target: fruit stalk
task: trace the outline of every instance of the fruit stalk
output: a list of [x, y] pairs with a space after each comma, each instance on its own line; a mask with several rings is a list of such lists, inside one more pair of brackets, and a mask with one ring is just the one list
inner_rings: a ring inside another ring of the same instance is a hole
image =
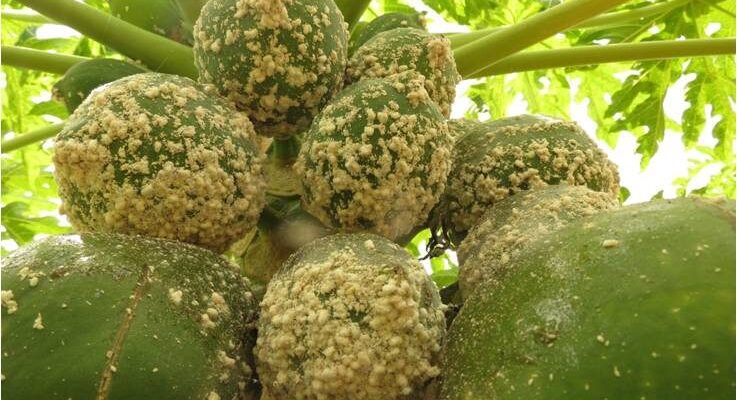
[[64, 74], [69, 68], [78, 63], [90, 59], [86, 57], [54, 53], [29, 48], [1, 45], [2, 61], [3, 65], [24, 68], [57, 74]]
[[[459, 48], [454, 52], [459, 72], [464, 76], [468, 76], [505, 58], [568, 28], [602, 13], [618, 5], [626, 2], [628, 0], [571, 0], [540, 13], [519, 23], [509, 26]], [[490, 57], [479, 57], [487, 53]]]
[[176, 74], [192, 78], [197, 78], [198, 74], [193, 61], [192, 49], [179, 43], [137, 27], [85, 4], [74, 0], [19, 0], [19, 2], [58, 22], [66, 25], [95, 40], [111, 47], [128, 57], [141, 61], [153, 70], [166, 73]]
[[[671, 0], [635, 9], [613, 12], [596, 16], [569, 28], [569, 30], [604, 26], [614, 26], [669, 12], [677, 8], [685, 5], [693, 0]], [[493, 27], [465, 33], [455, 33], [447, 34], [453, 48], [458, 48], [481, 38], [493, 32], [506, 28], [506, 26], [500, 27]]]
[[11, 139], [3, 141], [0, 145], [3, 154], [17, 149], [32, 143], [52, 137], [62, 130], [64, 123], [59, 123], [57, 124], [49, 125], [15, 137]]
[[352, 30], [356, 23], [357, 23], [368, 6], [371, 0], [336, 0], [335, 2], [342, 13], [346, 21], [349, 25], [349, 30]]
[[735, 38], [669, 40], [639, 43], [630, 43], [601, 46], [596, 45], [552, 50], [532, 51], [514, 55], [472, 74], [464, 76], [464, 79], [472, 79], [495, 75], [534, 70], [618, 62], [652, 60], [704, 56], [726, 55], [735, 54]]
[[271, 146], [271, 158], [277, 161], [287, 164], [292, 164], [299, 154], [301, 143], [299, 139], [295, 136], [291, 136], [285, 139], [275, 138]]

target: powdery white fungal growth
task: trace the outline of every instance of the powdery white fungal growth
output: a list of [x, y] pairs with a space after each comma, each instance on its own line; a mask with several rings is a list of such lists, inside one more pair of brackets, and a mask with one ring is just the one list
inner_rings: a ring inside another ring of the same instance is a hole
[[563, 183], [586, 186], [593, 190], [618, 195], [619, 188], [617, 168], [576, 123], [539, 116], [523, 115], [493, 121], [479, 125], [470, 123], [458, 123], [453, 125], [455, 129], [469, 129], [457, 134], [453, 169], [448, 177], [447, 188], [433, 216], [433, 220], [440, 219], [446, 231], [457, 244], [495, 203], [515, 193], [549, 184]]
[[347, 27], [339, 10], [333, 0], [211, 0], [204, 6], [194, 29], [195, 41], [194, 49], [195, 61], [202, 82], [214, 84], [221, 93], [249, 115], [259, 134], [282, 137], [300, 133], [331, 97], [341, 89], [344, 69], [347, 61]]
[[618, 200], [610, 193], [596, 192], [583, 186], [570, 186], [565, 183], [522, 192], [507, 198], [494, 205], [484, 217], [483, 221], [470, 230], [468, 235], [457, 249], [460, 264], [459, 281], [462, 296], [466, 299], [482, 281], [500, 278], [506, 269], [514, 267], [516, 257], [527, 249], [531, 243], [562, 228], [580, 218], [618, 207]]
[[257, 344], [255, 349], [258, 373], [266, 393], [274, 400], [291, 399], [397, 399], [420, 394], [424, 383], [439, 374], [435, 361], [445, 330], [444, 314], [437, 290], [418, 262], [397, 245], [379, 236], [368, 234], [338, 234], [316, 240], [293, 255], [269, 284], [261, 306]]
[[237, 112], [210, 90], [186, 78], [156, 73], [146, 73], [123, 78], [93, 92], [73, 114], [57, 138], [54, 157], [55, 174], [63, 204], [61, 209], [78, 231], [98, 231], [137, 234], [179, 240], [222, 251], [254, 226], [265, 202], [261, 158], [252, 141], [255, 136], [252, 125], [244, 114]]
[[394, 239], [409, 232], [413, 227], [423, 222], [445, 188], [445, 182], [451, 167], [451, 140], [448, 134], [447, 125], [438, 107], [429, 97], [424, 85], [425, 78], [412, 71], [387, 78], [364, 80], [345, 89], [320, 113], [305, 136], [295, 168], [302, 181], [304, 209], [314, 215], [325, 225], [346, 231], [370, 231]]
[[461, 79], [456, 66], [449, 40], [441, 35], [432, 34], [420, 29], [410, 28], [398, 28], [379, 33], [358, 48], [349, 60], [346, 72], [346, 79], [349, 84], [365, 79], [383, 78], [412, 69], [426, 78], [425, 85], [430, 96], [439, 106], [444, 116], [448, 117], [450, 113], [450, 107], [455, 97], [455, 86]]

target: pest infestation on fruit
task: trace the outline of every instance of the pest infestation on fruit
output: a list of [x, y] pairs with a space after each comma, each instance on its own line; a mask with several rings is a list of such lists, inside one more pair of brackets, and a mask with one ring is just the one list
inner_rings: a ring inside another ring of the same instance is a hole
[[[558, 106], [555, 117], [534, 113], [506, 117], [496, 108], [490, 120], [450, 117], [462, 80], [567, 67], [572, 74], [607, 63], [636, 62], [638, 84], [626, 79], [620, 86], [636, 95], [608, 94], [599, 117], [613, 131], [625, 130], [632, 119], [651, 127], [650, 108], [636, 104], [655, 85], [648, 74], [677, 75], [696, 65], [700, 68], [687, 95], [689, 102], [725, 113], [728, 105], [699, 74], [732, 65], [735, 43], [723, 34], [703, 39], [688, 26], [733, 10], [716, 0], [708, 4], [679, 0], [630, 5], [624, 0], [571, 0], [548, 6], [512, 0], [495, 5], [515, 14], [516, 7], [532, 7], [521, 23], [458, 34], [430, 33], [425, 16], [395, 2], [398, 12], [368, 13], [366, 0], [108, 0], [17, 0], [39, 14], [4, 6], [3, 23], [13, 20], [3, 39], [19, 24], [58, 23], [79, 31], [85, 44], [72, 55], [48, 53], [19, 46], [3, 46], [4, 71], [28, 68], [61, 75], [50, 88], [65, 121], [3, 141], [4, 165], [20, 153], [28, 176], [41, 169], [73, 231], [32, 239], [43, 218], [21, 226], [17, 202], [3, 206], [5, 235], [28, 243], [4, 257], [2, 269], [2, 391], [8, 398], [274, 400], [402, 399], [729, 398], [735, 395], [735, 206], [730, 200], [694, 197], [623, 206], [622, 172], [603, 148]], [[513, 77], [492, 88], [490, 79], [468, 90], [479, 111], [504, 105], [507, 91], [519, 89]], [[460, 5], [427, 1], [447, 16], [470, 25], [498, 11], [472, 0]], [[735, 125], [724, 115], [714, 125], [713, 157], [723, 157]], [[32, 159], [29, 144], [54, 136], [46, 165]], [[652, 156], [662, 131], [638, 131], [642, 155]], [[684, 114], [684, 138], [704, 125], [705, 115], [692, 109]], [[457, 252], [458, 268], [435, 270], [449, 249]], [[643, 39], [645, 22], [662, 30], [663, 37]], [[419, 241], [425, 241], [432, 277], [420, 261]], [[17, 80], [7, 73], [9, 101], [16, 101]], [[536, 80], [549, 86], [573, 83], [564, 76], [557, 81]], [[24, 118], [3, 120], [3, 134]], [[662, 63], [689, 59], [666, 73]], [[734, 193], [734, 176], [729, 176], [723, 193]], [[15, 188], [13, 170], [2, 188]], [[725, 32], [734, 34], [734, 24], [723, 20]], [[685, 30], [671, 39], [672, 24]]]

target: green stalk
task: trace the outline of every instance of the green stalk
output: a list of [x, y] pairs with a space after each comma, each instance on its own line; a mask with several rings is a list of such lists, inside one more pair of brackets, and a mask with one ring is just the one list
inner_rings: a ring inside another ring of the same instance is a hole
[[0, 142], [0, 148], [3, 153], [7, 153], [36, 142], [50, 138], [58, 134], [64, 126], [64, 122], [43, 127], [17, 136], [11, 139]]
[[97, 41], [113, 48], [129, 58], [141, 61], [152, 70], [185, 76], [196, 79], [198, 73], [194, 65], [192, 49], [186, 46], [164, 37], [152, 33], [107, 14], [83, 3], [73, 0], [18, 0], [19, 3], [31, 8], [52, 19], [68, 26]]
[[32, 23], [47, 24], [55, 24], [56, 22], [40, 14], [30, 11], [15, 9], [4, 8], [0, 12], [2, 19], [12, 20], [16, 21]]
[[[628, 23], [653, 16], [666, 13], [687, 4], [694, 0], [672, 0], [634, 9], [621, 11], [604, 14], [588, 19], [581, 23], [571, 27], [568, 30], [605, 26], [614, 26]], [[458, 48], [472, 42], [504, 27], [493, 27], [465, 33], [454, 33], [446, 34], [450, 40], [453, 48]]]
[[62, 75], [71, 67], [80, 62], [90, 60], [90, 58], [64, 54], [52, 53], [35, 49], [3, 45], [1, 48], [2, 64], [4, 65], [41, 71]]
[[349, 25], [349, 30], [352, 30], [357, 22], [358, 22], [370, 3], [370, 0], [335, 0], [336, 4], [343, 14], [345, 20]]
[[270, 150], [270, 158], [273, 160], [286, 165], [291, 165], [296, 159], [300, 151], [301, 143], [299, 139], [294, 135], [284, 139], [275, 138], [272, 142]]
[[693, 0], [671, 0], [643, 7], [604, 14], [587, 20], [582, 23], [577, 25], [576, 28], [586, 28], [598, 26], [604, 26], [619, 25], [625, 23], [666, 13], [685, 5]]
[[461, 75], [468, 76], [488, 66], [541, 41], [557, 33], [565, 30], [627, 1], [628, 0], [570, 0], [538, 14], [521, 22], [499, 30], [459, 48], [455, 52], [456, 62]]
[[691, 57], [723, 55], [734, 55], [736, 50], [735, 38], [670, 40], [634, 43], [615, 44], [603, 46], [585, 46], [570, 48], [527, 52], [514, 55], [464, 78], [472, 79], [495, 75], [535, 70], [619, 62], [653, 60]]

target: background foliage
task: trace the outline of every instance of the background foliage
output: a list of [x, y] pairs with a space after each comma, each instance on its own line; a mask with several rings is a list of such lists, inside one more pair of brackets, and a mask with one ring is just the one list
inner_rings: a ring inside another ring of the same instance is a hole
[[[695, 175], [707, 168], [717, 166], [718, 171], [704, 187], [694, 190], [698, 195], [735, 197], [735, 161], [733, 144], [735, 140], [735, 66], [733, 57], [708, 57], [699, 59], [609, 64], [579, 68], [555, 69], [496, 76], [476, 81], [466, 93], [474, 105], [465, 112], [470, 118], [487, 113], [493, 118], [503, 117], [508, 106], [520, 98], [526, 102], [530, 112], [570, 118], [570, 102], [587, 104], [588, 115], [598, 126], [596, 134], [610, 146], [615, 147], [622, 131], [628, 131], [636, 136], [643, 169], [656, 153], [667, 129], [679, 132], [684, 145], [700, 154], [689, 164], [689, 174], [676, 180], [680, 195], [687, 195], [686, 189]], [[46, 141], [2, 156], [2, 253], [26, 243], [39, 234], [60, 234], [70, 229], [57, 213], [59, 203], [50, 163], [53, 141]], [[550, 49], [582, 45], [688, 38], [725, 37], [735, 36], [735, 0], [683, 0], [681, 6], [639, 22], [568, 31], [536, 45], [533, 49]], [[2, 139], [67, 118], [63, 105], [50, 98], [50, 89], [58, 76], [2, 66]], [[560, 2], [556, 0], [424, 0], [424, 4], [441, 15], [446, 21], [466, 26], [472, 30], [513, 24]], [[2, 19], [2, 44], [54, 50], [58, 52], [93, 57], [99, 56], [118, 57], [114, 51], [83, 37], [48, 37], [39, 35], [43, 28], [38, 24]], [[664, 105], [669, 89], [684, 82], [687, 106], [680, 121], [668, 117]], [[446, 255], [427, 261], [437, 283], [444, 286], [454, 281], [458, 270]], [[411, 11], [412, 7], [401, 0], [374, 0], [364, 17], [366, 21], [388, 11]], [[422, 244], [428, 240], [429, 233], [425, 230], [407, 248], [419, 257], [423, 252]], [[107, 10], [106, 0], [87, 0], [88, 4]], [[640, 8], [654, 3], [633, 1], [624, 8]], [[21, 8], [18, 4], [8, 0], [1, 0], [2, 8]]]

